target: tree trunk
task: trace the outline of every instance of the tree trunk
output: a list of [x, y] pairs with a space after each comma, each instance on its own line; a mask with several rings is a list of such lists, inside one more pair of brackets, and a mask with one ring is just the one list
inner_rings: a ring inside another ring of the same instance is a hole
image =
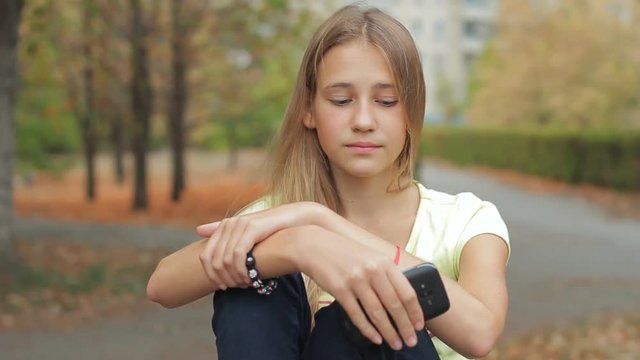
[[132, 14], [132, 32], [131, 36], [133, 77], [131, 87], [133, 122], [133, 138], [134, 166], [134, 186], [133, 209], [138, 210], [148, 208], [146, 165], [146, 157], [152, 108], [152, 91], [150, 82], [148, 54], [145, 42], [146, 32], [143, 22], [140, 0], [130, 0]]
[[123, 162], [124, 150], [124, 139], [123, 122], [121, 114], [117, 114], [112, 118], [111, 138], [113, 154], [115, 180], [117, 184], [124, 184], [124, 166]]
[[18, 29], [23, 1], [19, 0], [5, 0], [0, 2], [0, 272], [5, 274], [19, 264], [15, 241], [13, 234], [13, 189], [12, 185], [13, 173], [13, 160], [15, 156], [15, 117], [16, 95], [18, 84], [17, 53], [18, 49]]
[[93, 202], [96, 196], [95, 157], [95, 144], [96, 138], [95, 136], [91, 116], [92, 118], [92, 113], [84, 113], [81, 121], [82, 123], [83, 148], [85, 164], [85, 194], [88, 201]]
[[172, 81], [173, 85], [169, 95], [168, 131], [172, 148], [173, 176], [173, 182], [171, 195], [171, 199], [175, 202], [179, 201], [180, 197], [185, 186], [185, 179], [184, 138], [185, 134], [184, 127], [184, 115], [187, 103], [188, 96], [186, 84], [186, 56], [184, 47], [186, 39], [186, 31], [182, 11], [182, 0], [172, 0], [172, 41], [171, 45], [172, 53], [172, 60], [171, 64], [172, 72]]
[[85, 160], [86, 182], [86, 198], [92, 203], [95, 199], [96, 193], [95, 160], [95, 156], [96, 140], [94, 118], [94, 62], [92, 54], [93, 28], [93, 14], [94, 16], [93, 2], [87, 0], [84, 4], [83, 30], [84, 34], [83, 53], [84, 59], [83, 82], [85, 104], [83, 112], [80, 119], [82, 131], [84, 156]]

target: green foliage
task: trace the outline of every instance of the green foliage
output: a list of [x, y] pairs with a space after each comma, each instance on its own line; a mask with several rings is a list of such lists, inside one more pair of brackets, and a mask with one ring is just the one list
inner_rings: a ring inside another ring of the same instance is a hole
[[[472, 123], [485, 126], [560, 126], [584, 129], [589, 128], [640, 128], [640, 55], [636, 48], [640, 40], [640, 18], [633, 14], [635, 7], [629, 3], [622, 5], [616, 0], [552, 2], [537, 2], [514, 0], [503, 0], [498, 25], [499, 32], [475, 65], [469, 86], [469, 102], [468, 115]], [[612, 10], [626, 8], [626, 17]]]
[[293, 6], [290, 0], [266, 1], [259, 6], [250, 1], [238, 1], [228, 6], [221, 6], [216, 9], [216, 14], [220, 20], [215, 37], [210, 50], [213, 56], [207, 57], [208, 71], [208, 78], [215, 79], [212, 84], [212, 95], [206, 98], [211, 110], [210, 123], [205, 129], [210, 133], [205, 135], [199, 134], [195, 136], [199, 145], [217, 149], [228, 148], [263, 146], [269, 142], [285, 112], [294, 83], [297, 69], [314, 20], [310, 11], [300, 7]]
[[623, 190], [640, 190], [640, 132], [586, 131], [579, 131], [563, 129], [527, 129], [471, 128], [427, 127], [424, 132], [422, 150], [425, 155], [446, 159], [464, 165], [474, 164], [500, 168], [505, 168], [573, 183], [591, 183]]
[[77, 152], [80, 147], [79, 136], [75, 120], [64, 104], [63, 95], [59, 88], [47, 87], [44, 83], [39, 86], [27, 84], [23, 86], [18, 98], [16, 129], [17, 135], [17, 155], [19, 168], [24, 169], [34, 168], [38, 169], [55, 170], [68, 165], [64, 162], [52, 160], [52, 155], [66, 155]]
[[59, 171], [70, 165], [70, 161], [57, 161], [55, 156], [76, 153], [80, 148], [80, 139], [75, 119], [68, 106], [65, 89], [56, 71], [55, 58], [58, 51], [57, 45], [48, 37], [47, 12], [47, 1], [34, 1], [28, 3], [25, 9], [23, 20], [23, 34], [20, 49], [21, 84], [17, 98], [16, 125], [17, 138], [16, 145], [19, 170], [42, 169]]

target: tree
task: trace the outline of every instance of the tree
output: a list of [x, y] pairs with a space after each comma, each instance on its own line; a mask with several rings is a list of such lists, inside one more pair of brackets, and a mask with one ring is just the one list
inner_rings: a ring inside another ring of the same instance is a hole
[[131, 55], [132, 77], [130, 89], [131, 93], [131, 103], [133, 119], [132, 129], [132, 146], [134, 158], [134, 187], [133, 206], [134, 210], [144, 209], [148, 208], [146, 159], [150, 129], [150, 120], [152, 113], [153, 92], [150, 79], [148, 53], [147, 46], [145, 42], [148, 30], [143, 18], [143, 12], [140, 0], [129, 0], [131, 12]]
[[188, 66], [185, 48], [188, 37], [188, 30], [186, 25], [186, 21], [183, 9], [184, 7], [183, 0], [171, 0], [171, 87], [168, 98], [168, 107], [167, 126], [172, 152], [172, 163], [173, 165], [171, 199], [176, 202], [180, 199], [180, 196], [185, 187], [185, 161], [184, 157], [185, 137], [185, 129], [184, 120], [188, 99], [188, 89], [186, 79], [186, 74]]
[[95, 5], [94, 0], [85, 0], [83, 3], [83, 25], [82, 29], [84, 38], [82, 46], [84, 60], [83, 77], [82, 76], [84, 105], [82, 111], [76, 112], [79, 119], [83, 142], [83, 146], [85, 162], [86, 180], [86, 196], [89, 201], [95, 200], [96, 193], [95, 158], [97, 136], [95, 123], [96, 117], [94, 110], [95, 87], [94, 82], [94, 60], [92, 52], [94, 31]]
[[304, 45], [315, 20], [311, 11], [303, 6], [294, 6], [294, 1], [269, 1], [259, 2], [244, 0], [216, 6], [214, 27], [211, 36], [217, 39], [209, 60], [210, 68], [209, 78], [216, 80], [211, 85], [214, 95], [209, 99], [212, 109], [212, 122], [226, 143], [229, 152], [228, 167], [233, 168], [237, 163], [237, 153], [239, 148], [248, 144], [255, 146], [265, 144], [277, 126], [285, 110], [295, 78], [295, 70], [304, 50]]
[[18, 49], [18, 29], [23, 1], [19, 0], [5, 0], [0, 3], [0, 272], [4, 273], [18, 264], [15, 242], [13, 235], [13, 189], [12, 185], [13, 173], [13, 163], [15, 152], [15, 115], [16, 95], [18, 84], [17, 53]]
[[113, 156], [113, 171], [116, 184], [123, 184], [125, 175], [123, 159], [127, 140], [126, 135], [129, 115], [127, 90], [131, 76], [129, 67], [122, 65], [122, 59], [129, 56], [129, 43], [127, 38], [128, 34], [129, 22], [121, 14], [126, 12], [127, 6], [121, 1], [99, 1], [97, 15], [99, 28], [97, 36], [95, 52], [96, 62], [96, 86], [101, 91], [97, 94], [96, 103], [96, 109], [106, 126]]
[[640, 21], [631, 2], [618, 0], [545, 2], [506, 0], [501, 3], [497, 37], [477, 63], [470, 93], [469, 117], [473, 123], [514, 126], [518, 125], [620, 128], [630, 126], [640, 127], [640, 56], [637, 45], [640, 41]]
[[85, 196], [88, 201], [94, 201], [96, 197], [96, 182], [95, 159], [99, 129], [99, 117], [95, 109], [96, 89], [95, 81], [96, 69], [95, 49], [97, 4], [95, 0], [86, 0], [72, 5], [52, 2], [44, 6], [57, 15], [51, 25], [51, 30], [48, 34], [48, 45], [55, 49], [58, 67], [64, 79], [63, 86], [67, 94], [67, 102], [76, 120], [81, 139], [83, 157], [85, 165]]

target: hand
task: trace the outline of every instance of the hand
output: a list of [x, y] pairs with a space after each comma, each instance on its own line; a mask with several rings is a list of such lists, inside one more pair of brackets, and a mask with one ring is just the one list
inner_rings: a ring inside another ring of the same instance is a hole
[[[364, 245], [317, 226], [305, 226], [297, 236], [303, 239], [308, 239], [300, 253], [300, 269], [307, 274], [322, 288], [331, 293], [342, 306], [353, 323], [366, 338], [379, 345], [383, 338], [392, 348], [399, 350], [402, 346], [401, 336], [405, 343], [411, 347], [417, 343], [416, 330], [424, 330], [423, 314], [415, 292], [406, 278], [394, 264], [390, 254], [382, 254]], [[398, 332], [392, 324], [390, 317], [397, 326]]]
[[313, 223], [316, 215], [320, 214], [319, 209], [327, 209], [316, 203], [308, 202], [300, 202], [280, 206], [259, 212], [224, 219], [220, 221], [198, 226], [196, 230], [200, 236], [209, 238], [205, 247], [199, 257], [202, 265], [210, 281], [217, 285], [222, 289], [237, 287], [246, 287], [250, 284], [245, 263], [246, 255], [254, 246], [274, 233], [285, 228]]

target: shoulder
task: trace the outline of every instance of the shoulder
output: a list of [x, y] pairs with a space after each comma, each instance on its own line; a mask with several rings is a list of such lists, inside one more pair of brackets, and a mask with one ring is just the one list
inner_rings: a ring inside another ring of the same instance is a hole
[[421, 197], [421, 207], [424, 205], [422, 235], [418, 247], [419, 251], [431, 255], [438, 260], [439, 264], [446, 269], [456, 279], [458, 275], [460, 256], [464, 247], [472, 238], [482, 234], [492, 234], [497, 236], [505, 242], [510, 253], [510, 244], [508, 229], [497, 208], [493, 203], [482, 199], [470, 192], [465, 192], [454, 195], [430, 189], [418, 184]]
[[487, 233], [494, 234], [501, 238], [508, 244], [509, 238], [507, 227], [500, 213], [494, 204], [481, 198], [470, 192], [465, 192], [453, 195], [426, 188], [419, 183], [421, 200], [426, 209], [426, 214], [430, 224], [449, 240], [457, 243], [459, 248], [476, 235]]
[[464, 192], [456, 194], [450, 194], [426, 188], [422, 184], [418, 184], [420, 191], [421, 201], [425, 203], [428, 206], [430, 211], [436, 211], [440, 214], [449, 216], [467, 214], [471, 215], [486, 206], [495, 206], [491, 203], [483, 200], [471, 192]]

